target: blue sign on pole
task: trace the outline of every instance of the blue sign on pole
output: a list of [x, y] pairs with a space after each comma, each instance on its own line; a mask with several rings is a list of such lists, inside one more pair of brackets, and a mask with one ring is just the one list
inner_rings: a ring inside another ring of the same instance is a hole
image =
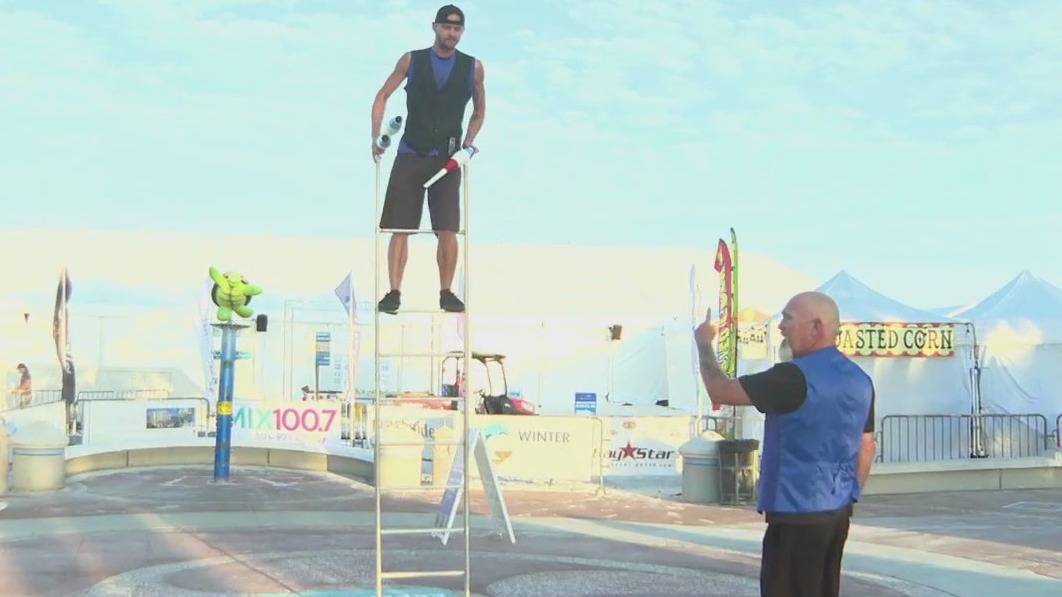
[[574, 410], [576, 415], [585, 414], [595, 415], [597, 411], [596, 407], [597, 401], [597, 397], [596, 393], [575, 393], [575, 406]]
[[316, 366], [330, 366], [330, 332], [316, 332]]

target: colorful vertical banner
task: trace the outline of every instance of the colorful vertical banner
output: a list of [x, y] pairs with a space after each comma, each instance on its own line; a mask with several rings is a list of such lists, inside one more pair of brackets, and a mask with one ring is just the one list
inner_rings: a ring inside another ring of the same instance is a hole
[[356, 295], [354, 289], [352, 272], [348, 272], [346, 276], [334, 290], [337, 297], [343, 305], [348, 315], [350, 328], [350, 336], [347, 348], [348, 363], [347, 370], [347, 395], [349, 400], [356, 400], [356, 372], [360, 350], [360, 329], [358, 321]]
[[733, 346], [732, 350], [733, 356], [733, 375], [736, 376], [738, 372], [738, 365], [740, 343], [739, 339], [740, 335], [739, 275], [739, 254], [736, 233], [734, 229], [730, 227], [731, 241], [730, 249], [731, 251], [731, 293], [730, 300], [731, 318], [733, 326]]
[[[720, 238], [718, 243], [714, 266], [720, 277], [718, 314], [717, 353], [722, 371], [730, 377], [734, 377], [736, 372], [736, 355], [735, 351], [737, 343], [736, 314], [733, 303], [734, 295], [734, 272], [731, 252], [726, 242]], [[721, 410], [721, 406], [713, 405], [712, 410], [717, 411]]]

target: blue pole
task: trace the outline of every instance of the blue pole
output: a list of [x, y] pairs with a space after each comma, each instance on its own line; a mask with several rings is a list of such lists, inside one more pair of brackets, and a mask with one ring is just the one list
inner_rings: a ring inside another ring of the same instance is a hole
[[232, 426], [234, 383], [234, 366], [236, 358], [236, 337], [237, 327], [231, 325], [215, 324], [222, 328], [222, 346], [220, 358], [221, 367], [217, 405], [217, 427], [215, 453], [214, 476], [214, 481], [228, 481], [230, 468], [231, 430]]

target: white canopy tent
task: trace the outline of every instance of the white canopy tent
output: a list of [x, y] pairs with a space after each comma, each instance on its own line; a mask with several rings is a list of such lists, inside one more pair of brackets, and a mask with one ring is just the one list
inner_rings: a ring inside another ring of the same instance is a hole
[[1046, 419], [1046, 429], [1038, 428], [1034, 423], [1022, 440], [1046, 441], [1043, 435], [1053, 433], [1056, 418], [1062, 411], [1062, 349], [1062, 290], [1027, 270], [1023, 270], [1011, 280], [978, 303], [960, 309], [952, 316], [972, 322], [976, 330], [981, 365], [980, 390], [982, 412], [990, 414], [1039, 414]]
[[[972, 374], [974, 367], [973, 327], [956, 319], [907, 305], [872, 289], [844, 270], [815, 289], [828, 295], [839, 305], [842, 325], [840, 345], [872, 378], [875, 388], [875, 425], [880, 437], [880, 454], [884, 461], [933, 459], [964, 453], [970, 442], [969, 421], [955, 415], [971, 415], [975, 402]], [[777, 327], [782, 315], [776, 312], [765, 324], [768, 347], [766, 359], [744, 361], [741, 368], [750, 372], [764, 369], [779, 361], [780, 336]], [[911, 415], [944, 415], [936, 419], [904, 419]], [[934, 338], [943, 350], [932, 351], [928, 346]], [[746, 436], [758, 438], [759, 429], [754, 432], [746, 425]]]

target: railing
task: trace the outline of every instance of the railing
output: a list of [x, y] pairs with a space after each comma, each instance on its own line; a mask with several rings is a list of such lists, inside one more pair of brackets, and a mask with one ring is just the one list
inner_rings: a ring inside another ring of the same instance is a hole
[[97, 390], [81, 391], [77, 393], [77, 401], [86, 400], [104, 399], [109, 400], [157, 400], [170, 398], [171, 391], [163, 389], [134, 389], [132, 390]]
[[42, 390], [32, 390], [26, 395], [22, 395], [18, 393], [8, 393], [5, 395], [0, 395], [0, 411], [9, 410], [16, 410], [29, 407], [50, 404], [62, 401], [62, 390], [54, 389], [46, 389]]
[[1056, 418], [1055, 427], [1055, 433], [1056, 447], [1062, 450], [1062, 413]]
[[988, 458], [1015, 458], [1042, 455], [1050, 446], [1047, 418], [1039, 414], [966, 414], [962, 415], [889, 415], [882, 418], [878, 436], [878, 462], [910, 462]]
[[[76, 433], [83, 430], [83, 401], [102, 400], [110, 401], [125, 400], [163, 400], [169, 398], [171, 391], [163, 389], [134, 389], [130, 390], [89, 390], [77, 392], [75, 400], [72, 406], [69, 421], [72, 427], [71, 432]], [[207, 404], [207, 412], [203, 415], [209, 421], [209, 402], [204, 399]]]

